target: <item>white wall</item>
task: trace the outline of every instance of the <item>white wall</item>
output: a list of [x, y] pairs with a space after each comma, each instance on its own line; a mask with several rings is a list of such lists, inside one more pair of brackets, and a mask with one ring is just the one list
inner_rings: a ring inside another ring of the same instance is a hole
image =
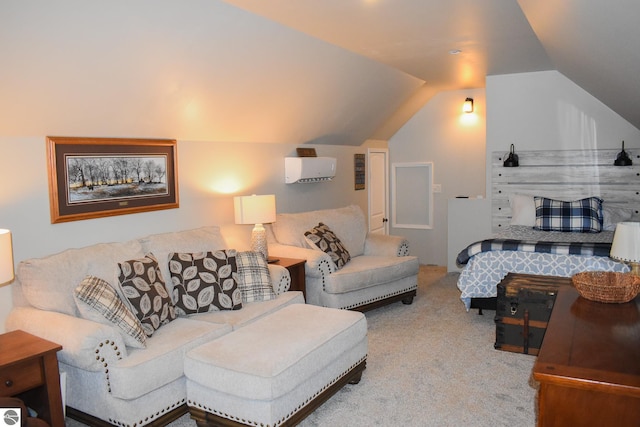
[[516, 150], [526, 150], [605, 149], [620, 147], [623, 139], [627, 148], [640, 147], [640, 131], [587, 92], [557, 71], [540, 72], [490, 76], [486, 78], [487, 107], [487, 152], [489, 157], [492, 151], [508, 151], [510, 144], [514, 143]]
[[[0, 227], [12, 230], [15, 265], [24, 259], [43, 256], [73, 247], [80, 247], [100, 242], [122, 241], [152, 233], [185, 229], [206, 225], [220, 225], [230, 247], [248, 247], [251, 226], [236, 226], [233, 222], [233, 195], [276, 194], [277, 212], [293, 212], [343, 206], [356, 202], [366, 213], [367, 205], [366, 191], [354, 191], [353, 153], [366, 153], [367, 146], [381, 146], [379, 141], [357, 147], [345, 147], [329, 145], [314, 146], [320, 155], [338, 158], [337, 176], [330, 182], [307, 184], [284, 184], [284, 157], [294, 155], [297, 145], [287, 144], [202, 142], [178, 141], [178, 165], [180, 208], [167, 210], [55, 224], [50, 224], [48, 183], [45, 141], [43, 137], [0, 138], [0, 183]], [[12, 305], [11, 284], [0, 287], [0, 332], [4, 330], [4, 321]]]
[[[411, 253], [419, 257], [421, 263], [426, 264], [447, 265], [447, 204], [449, 199], [459, 195], [476, 196], [485, 194], [485, 89], [464, 90], [441, 92], [435, 96], [389, 140], [390, 162], [434, 162], [434, 183], [442, 185], [442, 193], [434, 193], [434, 217], [433, 228], [429, 230], [415, 229], [392, 228], [390, 233], [409, 237]], [[462, 104], [466, 97], [474, 98], [475, 111], [471, 114], [462, 114]], [[402, 191], [413, 191], [410, 187]]]

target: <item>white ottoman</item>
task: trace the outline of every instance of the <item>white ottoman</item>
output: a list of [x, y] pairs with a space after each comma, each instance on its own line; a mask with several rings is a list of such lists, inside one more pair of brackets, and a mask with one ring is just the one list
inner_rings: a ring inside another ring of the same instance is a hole
[[269, 427], [297, 424], [347, 383], [358, 383], [366, 364], [367, 348], [367, 323], [363, 313], [302, 304], [294, 304], [190, 351], [186, 354], [184, 371], [187, 378], [187, 401], [191, 415], [200, 427], [219, 425], [243, 425]]

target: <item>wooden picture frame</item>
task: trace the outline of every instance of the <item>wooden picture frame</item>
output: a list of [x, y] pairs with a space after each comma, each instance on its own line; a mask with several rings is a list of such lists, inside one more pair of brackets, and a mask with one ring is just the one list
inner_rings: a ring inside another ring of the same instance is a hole
[[158, 139], [85, 138], [80, 137], [46, 137], [50, 201], [51, 223], [56, 223], [174, 208], [179, 208], [177, 169], [177, 140]]

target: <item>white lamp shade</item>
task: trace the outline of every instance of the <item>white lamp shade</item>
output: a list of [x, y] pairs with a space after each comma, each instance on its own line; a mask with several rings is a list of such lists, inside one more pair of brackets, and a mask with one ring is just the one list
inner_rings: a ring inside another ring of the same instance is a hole
[[637, 263], [640, 262], [640, 222], [621, 222], [617, 224], [610, 253], [610, 257], [621, 261]]
[[3, 284], [12, 281], [14, 277], [14, 267], [12, 247], [12, 242], [11, 231], [4, 229], [0, 229], [0, 284]]
[[250, 196], [238, 196], [234, 197], [235, 224], [254, 224], [273, 223], [276, 219], [275, 195], [252, 195]]

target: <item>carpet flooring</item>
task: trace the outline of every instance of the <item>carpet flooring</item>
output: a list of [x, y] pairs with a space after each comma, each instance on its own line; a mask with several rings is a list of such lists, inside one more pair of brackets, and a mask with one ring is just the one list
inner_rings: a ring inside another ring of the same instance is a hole
[[[477, 310], [466, 312], [456, 285], [458, 273], [446, 273], [446, 267], [421, 266], [418, 294], [411, 306], [396, 303], [366, 313], [368, 324], [369, 349], [367, 367], [359, 384], [346, 386], [302, 422], [301, 427], [330, 426], [368, 427], [373, 426], [492, 426], [535, 426], [535, 402], [536, 390], [530, 374], [536, 357], [494, 350], [495, 337], [494, 311], [485, 311], [485, 315], [478, 315]], [[169, 425], [172, 427], [195, 427], [195, 422], [187, 414]], [[77, 422], [69, 420], [68, 426], [82, 426]]]

